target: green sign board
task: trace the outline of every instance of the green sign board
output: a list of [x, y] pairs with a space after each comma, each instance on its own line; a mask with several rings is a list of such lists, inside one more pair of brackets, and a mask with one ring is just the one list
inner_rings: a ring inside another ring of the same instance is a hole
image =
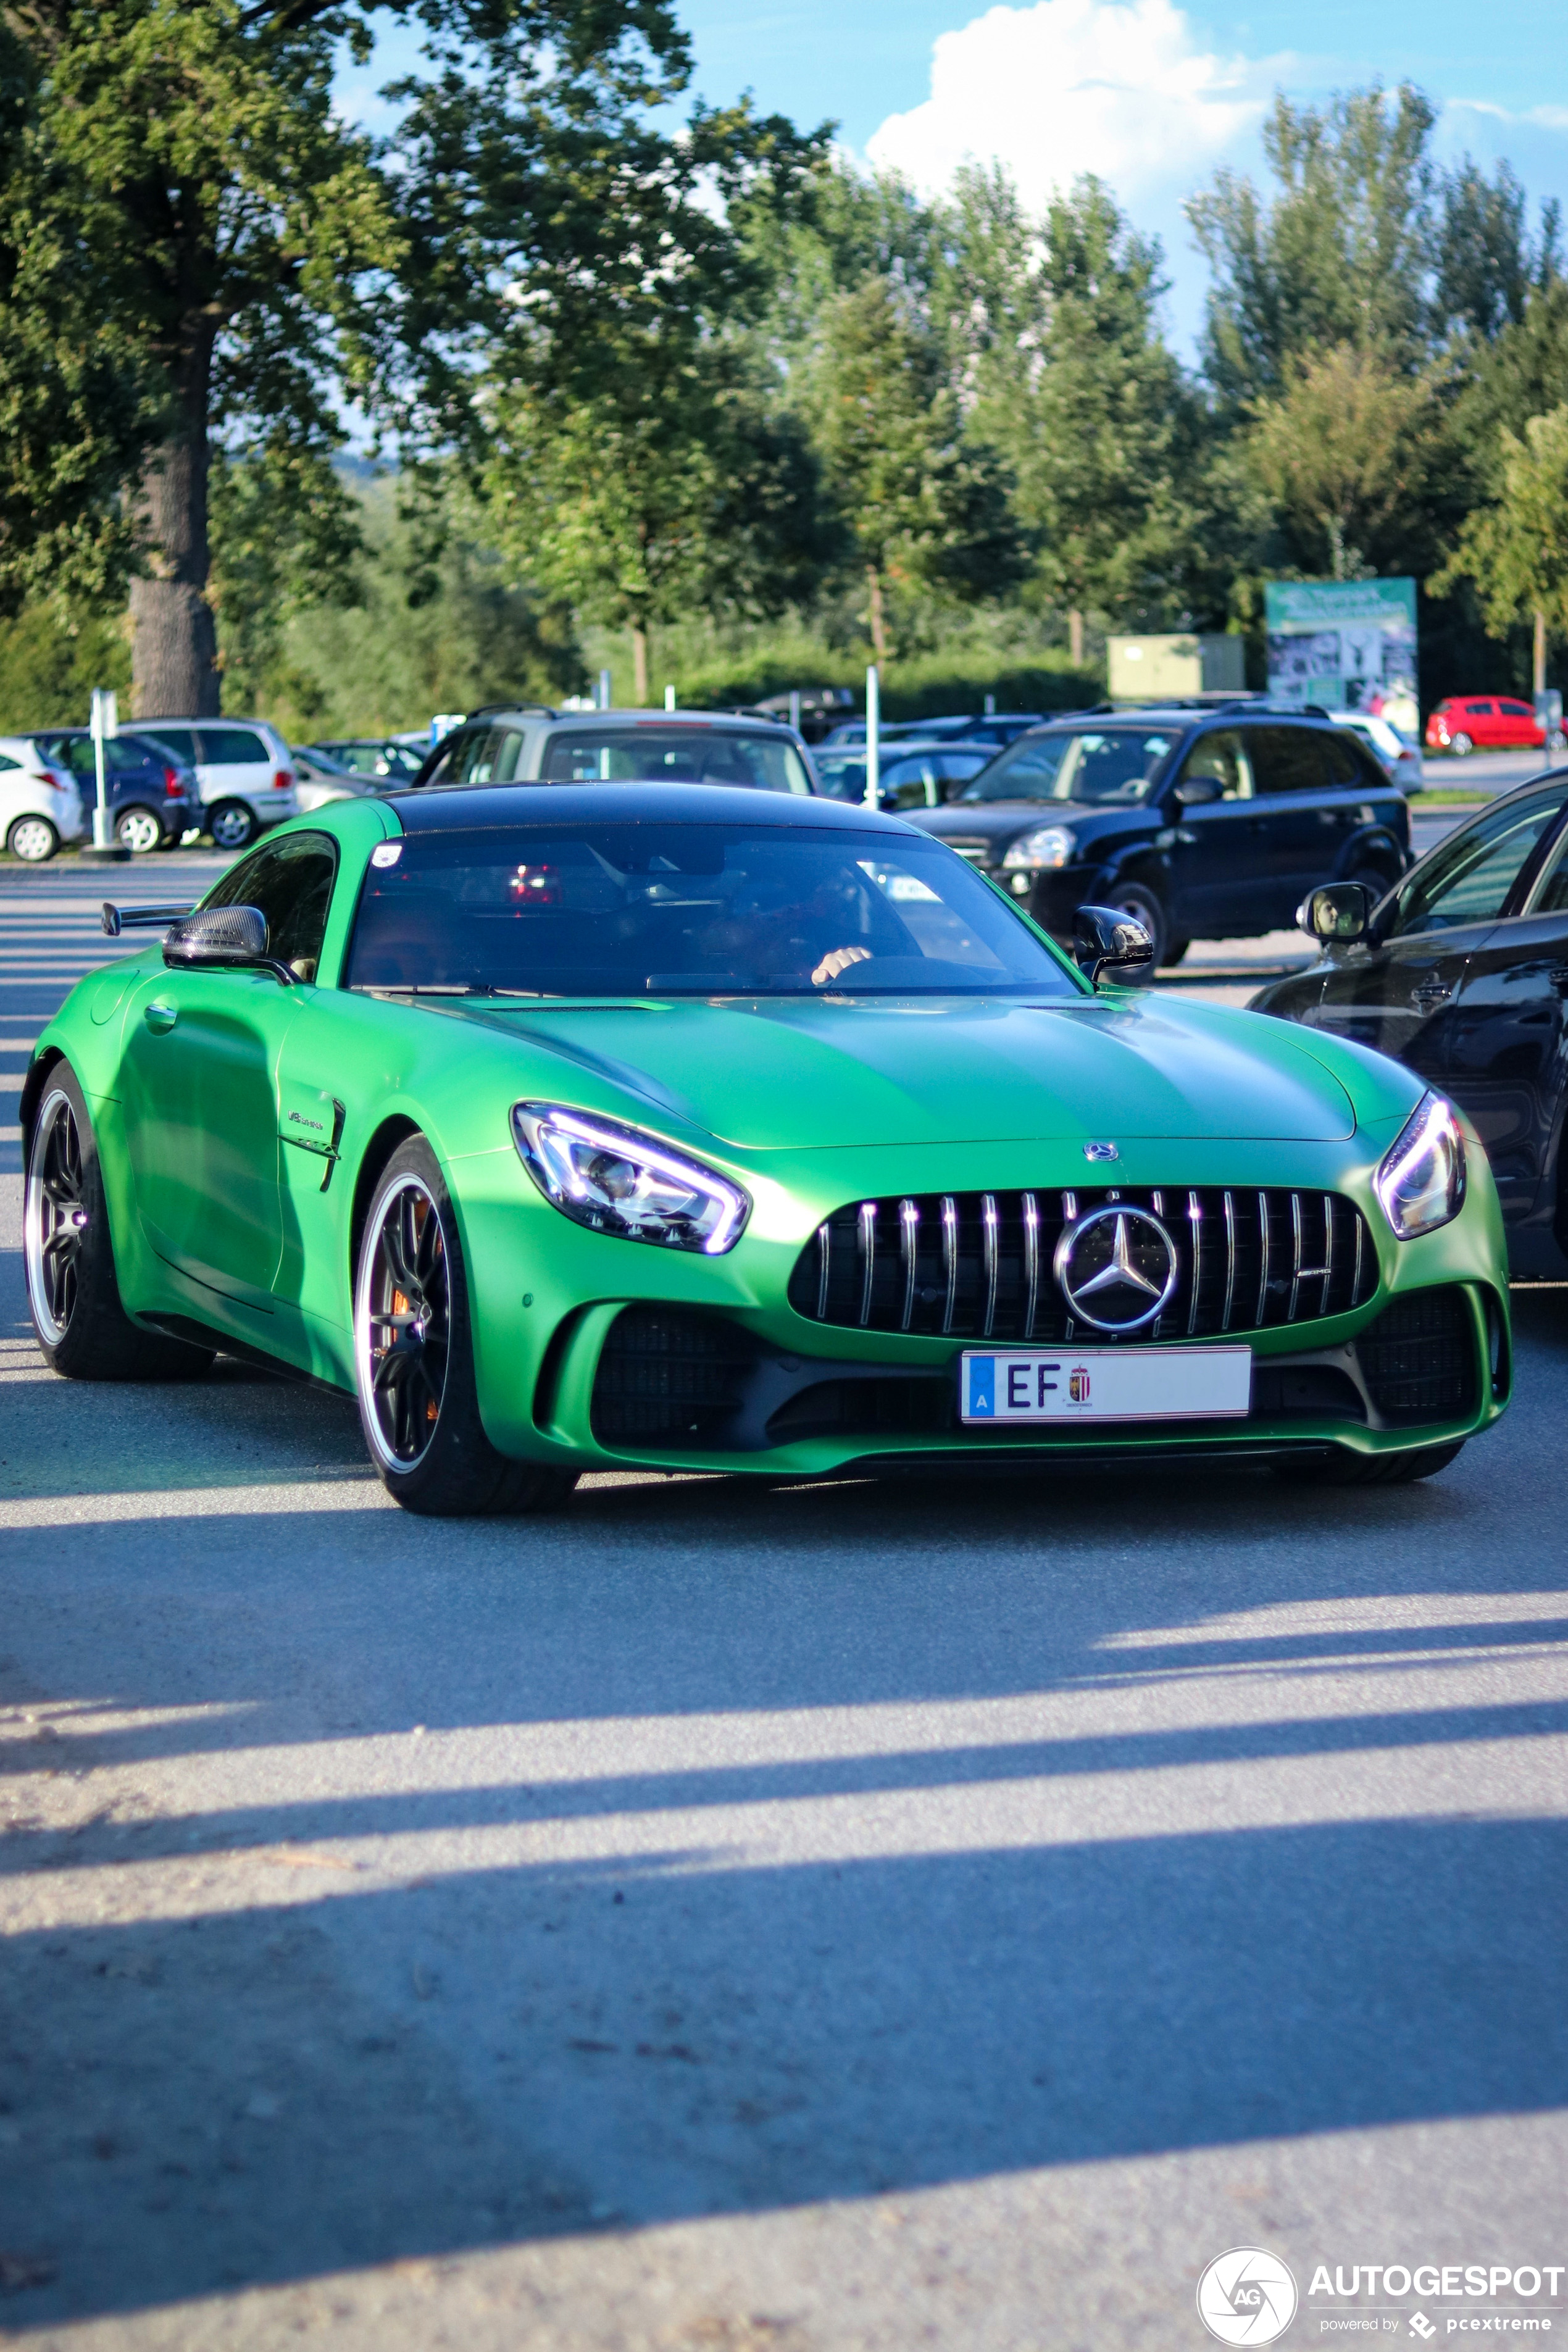
[[1414, 730], [1416, 692], [1416, 585], [1411, 577], [1355, 582], [1269, 583], [1265, 586], [1269, 696], [1279, 701], [1381, 711]]

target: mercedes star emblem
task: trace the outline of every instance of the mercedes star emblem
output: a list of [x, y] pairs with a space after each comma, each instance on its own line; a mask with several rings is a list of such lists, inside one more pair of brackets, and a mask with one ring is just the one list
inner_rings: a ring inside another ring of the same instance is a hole
[[1164, 1225], [1150, 1213], [1135, 1208], [1108, 1205], [1067, 1224], [1057, 1245], [1054, 1265], [1057, 1280], [1075, 1317], [1096, 1328], [1115, 1333], [1132, 1331], [1153, 1321], [1168, 1303], [1177, 1286], [1179, 1266], [1176, 1246]]

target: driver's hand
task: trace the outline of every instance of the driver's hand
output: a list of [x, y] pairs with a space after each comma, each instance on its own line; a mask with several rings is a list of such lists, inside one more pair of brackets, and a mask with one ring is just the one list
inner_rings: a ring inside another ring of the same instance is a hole
[[811, 974], [813, 984], [819, 986], [825, 985], [858, 961], [871, 960], [871, 950], [860, 946], [850, 946], [833, 950], [821, 961]]

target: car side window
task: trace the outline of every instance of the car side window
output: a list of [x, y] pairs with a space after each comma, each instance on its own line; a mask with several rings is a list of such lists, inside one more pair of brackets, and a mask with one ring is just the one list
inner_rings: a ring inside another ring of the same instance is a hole
[[1182, 771], [1182, 782], [1211, 778], [1220, 782], [1223, 800], [1248, 800], [1254, 796], [1254, 780], [1247, 752], [1239, 731], [1219, 730], [1202, 736], [1188, 754]]
[[1521, 701], [1509, 699], [1500, 699], [1498, 707], [1500, 712], [1506, 715], [1529, 719], [1534, 716], [1532, 707]]
[[268, 921], [268, 952], [289, 965], [302, 981], [315, 980], [338, 862], [337, 844], [325, 834], [302, 833], [287, 835], [263, 847], [229, 871], [203, 903], [207, 906], [247, 905], [258, 907]]
[[476, 740], [482, 740], [484, 730], [458, 730], [447, 740], [440, 756], [425, 780], [427, 785], [449, 784], [457, 782], [463, 761], [471, 755]]
[[1255, 793], [1260, 795], [1305, 791], [1321, 792], [1328, 783], [1325, 738], [1309, 728], [1279, 728], [1247, 729], [1246, 747], [1251, 761]]
[[1568, 914], [1568, 826], [1564, 826], [1550, 851], [1543, 870], [1532, 889], [1525, 912], [1531, 915]]
[[41, 745], [47, 757], [68, 767], [78, 779], [96, 778], [96, 761], [94, 748], [90, 738], [76, 737], [57, 743]]
[[161, 728], [142, 739], [167, 749], [176, 758], [188, 765], [195, 765], [198, 756], [195, 749], [194, 730], [188, 728]]
[[269, 759], [267, 747], [258, 736], [247, 730], [234, 728], [204, 728], [200, 730], [205, 764], [213, 765], [266, 764]]
[[513, 727], [494, 730], [488, 751], [491, 771], [489, 781], [498, 784], [513, 782], [518, 775], [524, 739], [521, 731]]
[[[1357, 746], [1342, 734], [1329, 739], [1325, 746], [1330, 782], [1333, 788], [1354, 788], [1372, 782], [1363, 760], [1358, 759]], [[1387, 782], [1380, 772], [1375, 780], [1381, 786]]]
[[1409, 877], [1398, 893], [1393, 924], [1386, 936], [1403, 936], [1496, 919], [1536, 847], [1563, 808], [1565, 795], [1563, 786], [1491, 810], [1444, 841]]

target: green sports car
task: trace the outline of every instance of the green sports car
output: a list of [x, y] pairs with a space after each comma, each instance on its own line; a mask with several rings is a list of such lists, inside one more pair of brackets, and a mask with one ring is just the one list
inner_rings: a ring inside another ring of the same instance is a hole
[[191, 1377], [220, 1349], [356, 1394], [369, 1452], [399, 1502], [433, 1514], [547, 1507], [584, 1472], [639, 1465], [803, 1477], [854, 1470], [1232, 1458], [1330, 1480], [1397, 1481], [1438, 1470], [1504, 1408], [1510, 1366], [1502, 1229], [1485, 1155], [1449, 1106], [1398, 1064], [1322, 1034], [1117, 984], [1148, 950], [1127, 919], [1085, 908], [1076, 964], [960, 855], [897, 820], [826, 801], [699, 786], [592, 784], [428, 791], [337, 803], [274, 832], [191, 909], [154, 909], [163, 940], [81, 982], [39, 1040], [24, 1088], [26, 1273], [39, 1343], [56, 1370], [85, 1379]]

